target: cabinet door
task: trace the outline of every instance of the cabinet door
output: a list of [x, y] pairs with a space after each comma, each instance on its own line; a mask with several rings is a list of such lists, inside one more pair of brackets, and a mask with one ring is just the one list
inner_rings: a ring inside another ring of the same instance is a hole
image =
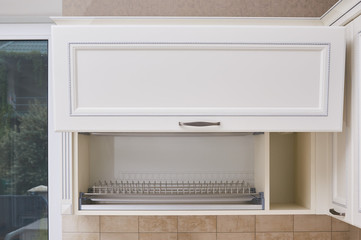
[[57, 130], [65, 131], [193, 131], [190, 127], [184, 126], [183, 122], [210, 122], [215, 124], [206, 131], [340, 131], [342, 118], [344, 66], [344, 32], [343, 28], [267, 27], [248, 27], [232, 25], [177, 25], [173, 26], [161, 25], [129, 25], [111, 26], [54, 26], [53, 33], [56, 123]]
[[[353, 195], [354, 199], [353, 218], [353, 224], [360, 228], [361, 228], [361, 161], [360, 154], [358, 154], [358, 156], [356, 160], [355, 159], [354, 178], [354, 184]], [[360, 142], [359, 140], [359, 144], [360, 146]]]
[[343, 123], [343, 131], [339, 133], [332, 133], [332, 145], [331, 143], [332, 154], [330, 159], [331, 167], [331, 187], [330, 191], [331, 195], [330, 200], [330, 214], [348, 223], [352, 223], [352, 162], [354, 158], [353, 145], [355, 144], [354, 131], [356, 126], [355, 121], [355, 113], [354, 108], [356, 97], [354, 93], [354, 89], [355, 77], [353, 72], [353, 68], [354, 58], [353, 60], [354, 38], [353, 34], [354, 28], [354, 23], [350, 23], [346, 28], [347, 49], [346, 56], [345, 94], [344, 102]]
[[356, 82], [354, 84], [355, 93], [357, 97], [357, 103], [355, 104], [355, 108], [357, 123], [357, 127], [355, 131], [357, 138], [355, 149], [355, 157], [353, 163], [353, 190], [352, 188], [353, 196], [353, 224], [357, 226], [357, 227], [361, 227], [361, 156], [360, 152], [361, 136], [360, 128], [361, 124], [361, 117], [360, 113], [361, 101], [360, 83], [361, 79], [361, 56], [360, 58], [361, 50], [361, 19], [359, 16], [354, 22], [354, 31], [355, 35], [354, 40], [354, 57], [353, 55], [354, 63], [353, 65]]
[[361, 160], [359, 155], [356, 161], [355, 160], [354, 179], [354, 188], [353, 195], [354, 199], [353, 218], [353, 224], [360, 228], [361, 228]]
[[350, 163], [350, 158], [349, 153], [347, 149], [347, 145], [351, 143], [348, 140], [348, 134], [346, 130], [341, 133], [336, 133], [332, 134], [332, 154], [331, 161], [332, 159], [331, 168], [331, 196], [330, 209], [329, 213], [333, 216], [338, 218], [346, 222], [351, 223], [352, 221], [351, 211], [352, 207], [352, 202], [350, 197], [350, 193], [351, 187], [350, 188], [351, 181], [350, 172], [351, 174]]
[[359, 96], [360, 96], [359, 89], [360, 84], [359, 71], [360, 71], [359, 48], [361, 24], [361, 19], [360, 17], [347, 25], [346, 30], [347, 47], [346, 62], [345, 97], [344, 125], [342, 133], [333, 134], [332, 178], [332, 201], [331, 208], [340, 213], [344, 213], [345, 216], [335, 216], [342, 220], [352, 224], [360, 224], [360, 214], [358, 209], [360, 209], [358, 191], [360, 186], [358, 177], [359, 163], [359, 132], [358, 128], [360, 123], [359, 110], [360, 103]]

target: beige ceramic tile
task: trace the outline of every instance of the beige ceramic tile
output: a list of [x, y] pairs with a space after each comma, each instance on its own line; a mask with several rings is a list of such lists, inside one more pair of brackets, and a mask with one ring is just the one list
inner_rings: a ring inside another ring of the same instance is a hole
[[62, 240], [99, 240], [99, 233], [63, 233], [62, 236]]
[[360, 229], [354, 226], [350, 225], [350, 233], [349, 231], [350, 236], [350, 240], [361, 240]]
[[244, 215], [246, 216], [217, 216], [217, 232], [255, 232], [255, 216], [248, 216]]
[[260, 216], [256, 216], [256, 232], [288, 232], [293, 231], [293, 215], [258, 215]]
[[65, 232], [70, 233], [74, 233], [78, 232], [85, 233], [99, 232], [99, 216], [88, 216], [68, 215], [63, 215], [62, 218], [62, 231]]
[[216, 224], [217, 226], [216, 220], [217, 222], [216, 216], [179, 216], [178, 219], [178, 232], [188, 232], [186, 233], [195, 232], [208, 232], [208, 233], [212, 232], [216, 232]]
[[331, 217], [324, 215], [295, 215], [294, 218], [294, 231], [308, 231], [312, 232], [325, 231], [331, 231]]
[[349, 232], [332, 232], [332, 240], [348, 240], [350, 239], [350, 235]]
[[138, 233], [101, 233], [100, 236], [100, 240], [138, 240]]
[[331, 234], [331, 232], [294, 232], [294, 240], [330, 240], [332, 239]]
[[346, 223], [335, 218], [331, 218], [332, 220], [331, 219], [332, 225], [332, 231], [336, 231], [340, 232], [343, 231], [349, 231], [349, 225]]
[[217, 233], [217, 240], [255, 240], [255, 233]]
[[103, 232], [138, 232], [138, 217], [136, 216], [100, 216], [100, 231]]
[[293, 240], [293, 233], [291, 232], [272, 232], [267, 233], [256, 233], [256, 240]]
[[139, 233], [139, 240], [177, 240], [177, 233]]
[[175, 216], [140, 216], [139, 219], [139, 232], [177, 232], [177, 217]]
[[215, 233], [178, 233], [178, 239], [176, 240], [216, 240], [217, 238], [217, 234]]

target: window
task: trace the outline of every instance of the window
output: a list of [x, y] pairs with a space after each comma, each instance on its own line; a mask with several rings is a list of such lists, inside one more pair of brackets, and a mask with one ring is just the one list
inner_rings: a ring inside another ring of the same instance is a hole
[[7, 239], [16, 239], [14, 235], [22, 235], [21, 239], [37, 238], [35, 239], [47, 239], [48, 199], [47, 193], [48, 181], [48, 119], [47, 115], [48, 83], [48, 40], [0, 40], [0, 161], [0, 213], [0, 237]]
[[[48, 176], [53, 175], [52, 182], [58, 175], [50, 162], [56, 162], [55, 157], [54, 142], [61, 137], [53, 133], [51, 121], [48, 121], [48, 99], [51, 82], [49, 80], [49, 65], [50, 25], [40, 24], [29, 24], [23, 25], [17, 24], [7, 25], [3, 23], [0, 27], [0, 214], [0, 239], [13, 240], [17, 239], [22, 240], [35, 239], [39, 240], [52, 239], [61, 239], [61, 226], [60, 221], [61, 217], [56, 210], [50, 210], [49, 205], [52, 201], [48, 193], [51, 188], [51, 183]], [[58, 225], [59, 230], [47, 226]], [[61, 210], [53, 200], [55, 209]]]

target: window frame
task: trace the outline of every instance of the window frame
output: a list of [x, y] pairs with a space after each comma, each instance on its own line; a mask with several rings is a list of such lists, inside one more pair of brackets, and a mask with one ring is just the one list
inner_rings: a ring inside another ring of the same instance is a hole
[[54, 129], [52, 92], [52, 73], [51, 30], [52, 24], [0, 24], [0, 40], [48, 40], [48, 231], [49, 235], [48, 236], [50, 240], [61, 240], [62, 238], [61, 198], [61, 186], [58, 184], [62, 182], [61, 171], [58, 170], [62, 168], [62, 149], [61, 145], [62, 141], [62, 137], [61, 133], [56, 133]]

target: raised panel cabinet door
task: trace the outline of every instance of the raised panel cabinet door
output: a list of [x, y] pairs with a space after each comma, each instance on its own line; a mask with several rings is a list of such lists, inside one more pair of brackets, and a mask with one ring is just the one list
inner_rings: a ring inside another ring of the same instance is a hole
[[331, 193], [329, 213], [330, 215], [348, 223], [352, 223], [352, 215], [351, 211], [352, 207], [352, 197], [350, 197], [351, 171], [350, 167], [351, 161], [350, 151], [348, 151], [347, 147], [350, 143], [347, 131], [344, 131], [340, 133], [332, 133], [332, 144], [331, 167]]
[[356, 191], [358, 163], [359, 149], [359, 130], [358, 132], [360, 118], [359, 117], [359, 72], [359, 43], [360, 39], [358, 33], [361, 29], [361, 19], [359, 18], [346, 25], [346, 38], [347, 43], [346, 62], [345, 87], [345, 99], [343, 131], [340, 133], [333, 133], [333, 150], [332, 161], [331, 204], [330, 209], [334, 210], [331, 215], [350, 224], [356, 224], [355, 217], [356, 205], [355, 200], [358, 196]]
[[354, 43], [353, 58], [354, 60], [352, 66], [354, 70], [355, 77], [354, 90], [356, 98], [355, 111], [356, 115], [357, 127], [355, 128], [355, 132], [357, 136], [354, 150], [355, 154], [355, 158], [353, 160], [353, 182], [352, 186], [353, 200], [353, 207], [352, 211], [353, 217], [353, 224], [361, 229], [361, 156], [360, 152], [361, 146], [361, 134], [360, 130], [361, 122], [361, 112], [360, 105], [361, 107], [360, 98], [361, 94], [360, 90], [361, 70], [361, 18], [359, 17], [355, 20], [354, 27]]
[[184, 126], [183, 122], [203, 122], [220, 123], [202, 129], [212, 131], [340, 131], [342, 126], [344, 56], [345, 46], [343, 28], [302, 27], [249, 27], [233, 25], [141, 25], [93, 26], [54, 26], [53, 31], [56, 125], [57, 130], [80, 131], [193, 131], [194, 127]]

